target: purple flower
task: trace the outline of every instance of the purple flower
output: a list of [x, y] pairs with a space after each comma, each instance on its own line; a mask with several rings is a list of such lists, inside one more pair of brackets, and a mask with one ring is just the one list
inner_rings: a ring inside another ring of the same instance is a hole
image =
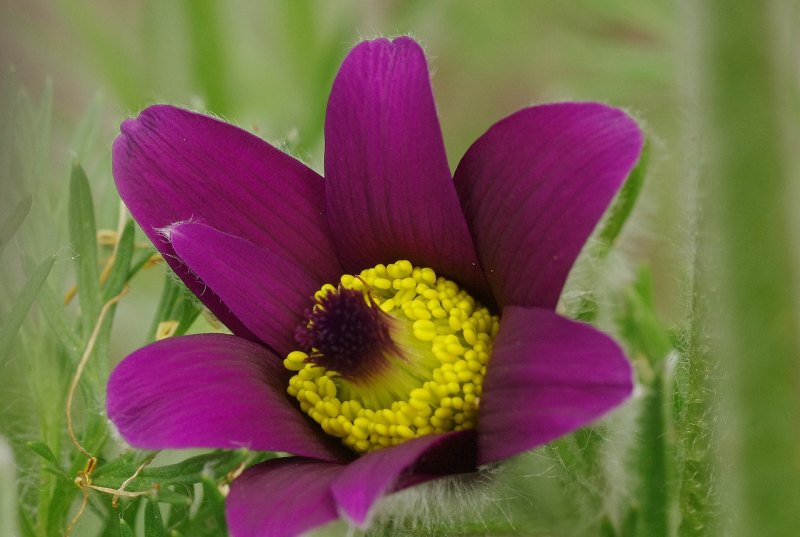
[[[590, 326], [558, 316], [554, 310], [568, 272], [586, 240], [637, 159], [643, 142], [636, 124], [624, 112], [595, 103], [562, 103], [526, 108], [498, 122], [474, 143], [450, 176], [423, 51], [411, 38], [362, 42], [346, 58], [332, 87], [325, 124], [325, 178], [249, 133], [214, 119], [168, 106], [152, 106], [124, 124], [113, 148], [114, 175], [121, 195], [139, 224], [183, 281], [233, 333], [193, 335], [160, 341], [134, 352], [115, 369], [108, 383], [108, 415], [128, 442], [144, 449], [212, 447], [280, 451], [296, 455], [254, 465], [233, 483], [227, 502], [228, 525], [235, 537], [297, 534], [341, 516], [362, 526], [379, 497], [436, 477], [473, 471], [549, 441], [589, 423], [622, 402], [632, 390], [630, 366], [616, 343]], [[374, 400], [388, 408], [369, 412], [361, 407]]]

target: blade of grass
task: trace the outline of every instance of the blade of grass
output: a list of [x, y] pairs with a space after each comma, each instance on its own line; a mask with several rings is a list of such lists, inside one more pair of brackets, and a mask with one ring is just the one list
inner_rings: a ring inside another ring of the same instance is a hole
[[121, 292], [124, 285], [128, 282], [129, 278], [132, 258], [134, 251], [135, 225], [133, 221], [129, 220], [126, 225], [120, 238], [112, 268], [107, 280], [103, 288], [102, 302], [106, 302]]
[[47, 259], [36, 267], [18, 295], [0, 332], [0, 363], [9, 355], [12, 348], [15, 337], [26, 317], [41, 288], [48, 276], [53, 266], [55, 259], [55, 255]]
[[32, 196], [29, 194], [20, 201], [0, 225], [0, 255], [1, 257], [5, 247], [22, 224], [30, 211], [32, 203]]
[[649, 163], [649, 144], [645, 144], [638, 162], [613, 202], [608, 211], [599, 231], [596, 235], [596, 244], [593, 257], [603, 258], [610, 252], [632, 212], [640, 195], [646, 175]]
[[220, 26], [221, 17], [219, 15], [221, 3], [216, 0], [184, 0], [183, 4], [191, 43], [192, 62], [195, 80], [206, 99], [206, 105], [209, 111], [222, 115], [230, 113], [230, 106], [227, 88], [230, 78], [225, 60], [225, 41]]
[[[77, 363], [81, 341], [80, 337], [68, 322], [63, 301], [57, 297], [55, 293], [46, 281], [40, 289], [38, 296], [38, 301], [40, 305], [40, 309], [50, 329], [75, 363]], [[26, 272], [31, 273], [35, 270], [35, 265], [31, 259], [26, 255], [22, 257], [23, 267]]]
[[165, 533], [164, 526], [160, 511], [158, 505], [155, 501], [149, 500], [145, 503], [144, 524], [144, 537], [164, 537]]
[[81, 310], [81, 322], [84, 339], [88, 337], [92, 330], [102, 305], [99, 278], [95, 216], [89, 183], [85, 173], [79, 163], [74, 163], [72, 169], [70, 184], [69, 209], [68, 215], [70, 238], [74, 252], [75, 267], [79, 301]]

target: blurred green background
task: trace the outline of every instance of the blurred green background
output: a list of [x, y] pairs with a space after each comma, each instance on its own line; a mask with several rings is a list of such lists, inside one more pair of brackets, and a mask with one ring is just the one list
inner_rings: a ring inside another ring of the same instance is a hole
[[[289, 0], [267, 2], [199, 0], [108, 2], [84, 0], [5, 0], [0, 3], [0, 69], [4, 71], [0, 131], [0, 215], [10, 215], [31, 193], [32, 209], [13, 239], [0, 244], [0, 313], [10, 316], [11, 302], [31, 275], [33, 266], [56, 254], [47, 285], [51, 307], [76, 283], [66, 221], [71, 161], [78, 159], [89, 177], [99, 229], [116, 229], [119, 204], [110, 171], [110, 147], [121, 121], [151, 103], [164, 102], [210, 112], [255, 132], [320, 170], [323, 156], [322, 126], [329, 87], [343, 57], [358, 40], [410, 33], [426, 47], [451, 169], [463, 153], [492, 123], [526, 105], [559, 100], [597, 100], [624, 108], [640, 121], [649, 139], [650, 161], [643, 193], [600, 280], [613, 291], [635, 281], [649, 298], [650, 288], [638, 267], [650, 266], [654, 297], [640, 303], [651, 332], [691, 354], [695, 328], [686, 323], [695, 308], [692, 271], [697, 227], [692, 210], [697, 169], [702, 156], [693, 108], [697, 95], [698, 62], [691, 58], [693, 34], [683, 2], [638, 0], [553, 2], [534, 0], [357, 1]], [[36, 457], [20, 447], [25, 440], [43, 441], [51, 447], [65, 444], [62, 418], [69, 364], [52, 359], [62, 350], [35, 306], [10, 352], [0, 360], [0, 433], [12, 439], [25, 495], [31, 505], [45, 489]], [[148, 340], [164, 277], [163, 267], [142, 271], [119, 307], [107, 351], [113, 363]], [[617, 424], [618, 456], [609, 458], [621, 482], [602, 485], [616, 492], [603, 500], [595, 489], [593, 500], [612, 513], [636, 491], [614, 465], [625, 463], [625, 433], [639, 410], [628, 407]], [[554, 464], [564, 463], [563, 452], [551, 459], [538, 452], [523, 459], [501, 484], [500, 498], [526, 488], [519, 477], [546, 476]], [[535, 491], [535, 521], [547, 532], [560, 526], [545, 519], [564, 515], [566, 507], [541, 478]], [[706, 399], [693, 411], [689, 404], [674, 411], [676, 427], [695, 417], [697, 430], [687, 436], [707, 447]], [[584, 511], [585, 519], [565, 534], [590, 534], [599, 527], [620, 536]], [[525, 503], [499, 508], [527, 522]], [[705, 391], [706, 385], [688, 382], [681, 389]], [[67, 320], [78, 315], [75, 301], [65, 311]], [[202, 331], [209, 327], [202, 318], [191, 330]], [[702, 466], [693, 469], [704, 488]], [[704, 383], [707, 371], [696, 373]], [[698, 458], [708, 455], [701, 445]]]

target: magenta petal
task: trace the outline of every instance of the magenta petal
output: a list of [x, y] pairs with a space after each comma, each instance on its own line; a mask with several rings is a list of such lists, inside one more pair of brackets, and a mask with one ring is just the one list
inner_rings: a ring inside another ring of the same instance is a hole
[[401, 37], [393, 40], [381, 39], [361, 43], [347, 56], [334, 82], [328, 104], [325, 127], [326, 206], [341, 260], [347, 270], [358, 271], [376, 264], [408, 259], [416, 265], [429, 266], [471, 288], [484, 291], [485, 284], [452, 181], [433, 99], [425, 56], [419, 45], [410, 38]]
[[491, 463], [538, 446], [581, 427], [608, 412], [627, 398], [632, 390], [632, 374], [630, 366], [621, 349], [612, 339], [588, 325], [563, 318], [546, 309], [530, 309], [510, 306], [503, 309], [501, 325], [485, 376], [478, 418], [479, 464]]
[[337, 448], [323, 435], [312, 429], [310, 425], [290, 402], [286, 394], [287, 376], [280, 359], [265, 348], [243, 339], [224, 334], [203, 334], [161, 340], [136, 351], [123, 360], [111, 374], [107, 387], [107, 413], [121, 434], [131, 444], [142, 449], [196, 448], [200, 447], [281, 451], [333, 461], [342, 459]]
[[[113, 172], [120, 195], [141, 227], [170, 264], [196, 294], [201, 295], [203, 284], [196, 281], [174, 257], [171, 246], [158, 234], [160, 229], [182, 221], [196, 221], [246, 239], [257, 245], [294, 262], [322, 281], [338, 277], [341, 272], [331, 242], [324, 213], [324, 185], [321, 177], [301, 163], [245, 131], [212, 118], [173, 107], [160, 105], [147, 108], [135, 119], [125, 121], [113, 149]], [[227, 325], [236, 333], [244, 332], [238, 322], [210, 292], [200, 298]]]
[[[476, 468], [475, 443], [473, 431], [463, 431], [419, 437], [396, 446], [368, 453], [353, 461], [333, 482], [331, 488], [335, 499], [341, 510], [356, 524], [363, 525], [367, 519], [370, 509], [381, 496], [403, 486], [397, 487], [402, 477], [415, 483], [441, 476], [446, 473], [467, 472]], [[403, 475], [417, 464], [424, 473]], [[437, 471], [439, 463], [443, 463], [441, 469], [447, 471]], [[436, 461], [427, 461], [428, 455]]]
[[176, 252], [192, 271], [213, 290], [250, 331], [279, 354], [285, 355], [297, 347], [293, 336], [295, 328], [302, 322], [304, 311], [313, 304], [313, 295], [322, 285], [285, 259], [270, 253], [241, 238], [220, 232], [206, 225], [189, 223], [175, 226], [169, 230], [170, 239]]
[[554, 308], [572, 264], [595, 226], [636, 162], [642, 146], [642, 136], [635, 122], [622, 111], [595, 103], [561, 103], [524, 109], [498, 122], [471, 146], [459, 165], [455, 175], [455, 182], [485, 273], [500, 306], [511, 305]]
[[338, 518], [337, 508], [330, 491], [330, 484], [343, 470], [344, 466], [291, 457], [269, 460], [250, 468], [234, 481], [226, 501], [226, 518], [231, 537], [289, 537], [298, 535]]

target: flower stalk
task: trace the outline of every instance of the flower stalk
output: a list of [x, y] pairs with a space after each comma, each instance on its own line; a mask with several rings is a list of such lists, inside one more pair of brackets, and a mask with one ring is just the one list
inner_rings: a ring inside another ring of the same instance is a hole
[[732, 490], [730, 512], [740, 514], [734, 526], [736, 535], [795, 535], [800, 521], [800, 455], [800, 374], [796, 272], [787, 201], [791, 184], [791, 170], [782, 144], [790, 133], [781, 122], [787, 113], [788, 90], [781, 82], [782, 73], [791, 73], [794, 67], [781, 53], [779, 20], [787, 18], [788, 1], [728, 3], [718, 0], [704, 2], [701, 49], [708, 67], [705, 81], [706, 137], [713, 142], [709, 174], [710, 210], [716, 221], [719, 240], [719, 303], [709, 312], [719, 320], [720, 342], [715, 351], [725, 371], [723, 380], [733, 423], [722, 455], [730, 459], [724, 464]]

